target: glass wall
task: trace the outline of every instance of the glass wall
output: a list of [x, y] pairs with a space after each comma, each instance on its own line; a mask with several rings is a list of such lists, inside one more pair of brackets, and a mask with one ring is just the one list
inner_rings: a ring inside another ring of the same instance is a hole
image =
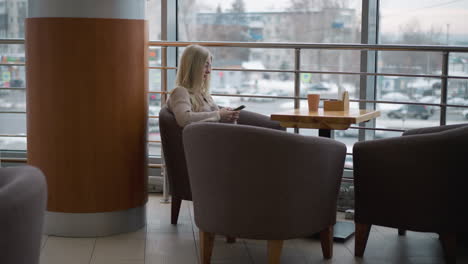
[[[377, 108], [382, 111], [382, 117], [377, 119], [377, 126], [382, 128], [405, 129], [440, 125], [442, 118], [446, 119], [446, 124], [466, 122], [466, 118], [463, 114], [466, 109], [461, 107], [447, 107], [445, 117], [441, 111], [441, 107], [429, 104], [444, 104], [462, 106], [468, 105], [468, 95], [467, 80], [452, 78], [448, 78], [447, 91], [447, 101], [443, 103], [441, 86], [442, 82], [441, 77], [417, 77], [379, 76], [377, 80], [376, 96], [378, 100], [421, 103], [426, 105], [378, 104]], [[431, 45], [449, 45], [468, 46], [468, 33], [464, 21], [468, 14], [468, 1], [417, 0], [413, 1], [393, 0], [380, 0], [380, 20], [379, 43], [386, 44]], [[443, 63], [442, 52], [403, 52], [387, 51], [378, 53], [378, 73], [390, 73], [441, 76]], [[468, 53], [450, 53], [448, 64], [448, 70], [449, 76], [461, 76], [468, 77]]]
[[380, 0], [379, 29], [379, 35], [380, 43], [391, 44], [414, 44], [437, 45], [468, 45], [467, 30], [466, 31], [465, 19], [468, 15], [468, 1], [418, 0], [407, 1], [403, 0]]
[[24, 20], [27, 16], [28, 7], [28, 0], [0, 0], [0, 39], [9, 38], [24, 38]]
[[[0, 152], [10, 151], [21, 152], [26, 152], [26, 112], [25, 89], [26, 85], [25, 76], [25, 69], [24, 65], [25, 61], [24, 45], [8, 44], [0, 44], [0, 147]], [[4, 0], [0, 2], [0, 39], [23, 39], [25, 34], [24, 27], [24, 20], [27, 16], [27, 0]]]
[[[161, 55], [162, 49], [159, 47], [149, 47], [148, 56], [149, 54], [149, 66], [150, 68], [148, 72], [149, 87], [148, 102], [149, 108], [148, 112], [149, 116], [148, 125], [148, 154], [152, 157], [160, 157], [161, 153], [161, 149], [158, 114], [161, 107], [161, 82], [161, 70], [152, 68], [153, 67], [161, 67]], [[161, 40], [161, 0], [146, 0], [146, 19], [148, 20], [149, 30], [149, 41]], [[157, 175], [153, 172], [150, 172], [150, 175]], [[156, 163], [151, 161], [150, 163]]]
[[[0, 44], [0, 147], [0, 155], [7, 150], [10, 151], [26, 152], [26, 117], [25, 88], [26, 84], [25, 79], [25, 69], [24, 65], [25, 61], [24, 45], [7, 44]], [[0, 3], [0, 39], [24, 39], [24, 20], [27, 15], [27, 0], [2, 0]]]
[[160, 40], [161, 38], [161, 0], [146, 0], [146, 18], [148, 22], [149, 32], [149, 40]]
[[[447, 104], [453, 105], [464, 106], [468, 106], [468, 79], [449, 78], [448, 85]], [[453, 76], [457, 76], [468, 77], [468, 53], [452, 53], [449, 59], [450, 62], [449, 75]], [[447, 107], [447, 124], [468, 123], [468, 108], [458, 107]]]
[[26, 152], [26, 96], [25, 65], [24, 45], [0, 45], [0, 54], [1, 58], [0, 67], [0, 152], [4, 152], [5, 150]]
[[[293, 42], [316, 43], [360, 43], [361, 35], [361, 1], [300, 0], [260, 1], [233, 0], [227, 1], [215, 0], [178, 0], [178, 41], [219, 41], [242, 42], [272, 42], [289, 43]], [[212, 94], [242, 95], [242, 97], [215, 96], [215, 100], [219, 105], [235, 106], [242, 104], [246, 105], [248, 110], [262, 113], [266, 115], [294, 108], [294, 86], [295, 49], [221, 48], [209, 48], [214, 55], [213, 68], [221, 68], [212, 72]], [[304, 72], [300, 74], [300, 96], [305, 98], [307, 93], [320, 93], [323, 98], [337, 98], [342, 91], [347, 90], [353, 99], [359, 98], [359, 77], [341, 74], [317, 74]], [[332, 51], [320, 50], [301, 50], [300, 59], [300, 71], [359, 71], [360, 51]], [[353, 141], [342, 135], [338, 134], [336, 138], [346, 143], [351, 150]], [[317, 134], [316, 130], [300, 129], [302, 134]], [[275, 99], [274, 97], [291, 97], [291, 99]], [[238, 71], [228, 71], [233, 68]]]
[[[360, 43], [360, 33], [361, 1], [303, 0], [250, 1], [242, 0], [178, 0], [178, 39], [182, 41], [230, 41], [253, 42], [297, 42], [320, 43]], [[242, 55], [247, 56], [248, 52]]]

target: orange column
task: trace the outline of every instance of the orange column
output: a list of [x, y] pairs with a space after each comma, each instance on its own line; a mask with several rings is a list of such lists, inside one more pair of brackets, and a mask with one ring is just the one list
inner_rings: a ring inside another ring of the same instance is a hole
[[[26, 19], [26, 51], [28, 163], [41, 169], [46, 176], [49, 190], [45, 232], [56, 235], [87, 236], [104, 235], [135, 230], [144, 225], [145, 207], [147, 199], [147, 94], [148, 87], [147, 74], [147, 25], [144, 19], [83, 18], [35, 17]], [[129, 226], [128, 219], [139, 219]], [[90, 222], [97, 222], [94, 227]]]

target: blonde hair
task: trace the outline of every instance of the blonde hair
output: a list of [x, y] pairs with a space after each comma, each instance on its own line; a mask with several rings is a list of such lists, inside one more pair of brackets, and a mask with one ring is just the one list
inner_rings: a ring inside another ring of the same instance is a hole
[[197, 111], [200, 109], [203, 104], [203, 99], [196, 95], [198, 93], [208, 98], [210, 81], [209, 75], [205, 80], [203, 78], [204, 68], [208, 59], [212, 58], [211, 53], [204, 47], [197, 45], [191, 45], [186, 47], [181, 57], [176, 78], [176, 86], [180, 86], [186, 88], [189, 92], [192, 105], [192, 110]]

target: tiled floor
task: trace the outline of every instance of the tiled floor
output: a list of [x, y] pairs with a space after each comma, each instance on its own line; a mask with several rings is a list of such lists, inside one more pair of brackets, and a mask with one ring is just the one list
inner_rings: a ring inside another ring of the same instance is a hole
[[[161, 195], [149, 195], [147, 226], [136, 232], [107, 237], [91, 238], [66, 238], [50, 236], [43, 236], [41, 256], [41, 264], [141, 264], [172, 264], [186, 264], [198, 263], [198, 229], [193, 223], [193, 212], [192, 203], [184, 201], [181, 208], [178, 226], [170, 225], [170, 204], [160, 204]], [[442, 251], [437, 234], [408, 232], [406, 236], [400, 238], [395, 229], [373, 226], [364, 258], [360, 259], [354, 257], [354, 238], [342, 243], [334, 242], [334, 255], [332, 260], [325, 261], [322, 256], [320, 241], [313, 239], [296, 239], [285, 242], [282, 254], [282, 264], [330, 263], [363, 263], [380, 264], [395, 263], [402, 264], [406, 263], [421, 264], [444, 263]], [[266, 263], [266, 241], [261, 241], [238, 239], [235, 244], [227, 244], [220, 235], [216, 240], [211, 263], [236, 263], [243, 264]], [[465, 262], [460, 259], [457, 263], [468, 263], [465, 257]]]

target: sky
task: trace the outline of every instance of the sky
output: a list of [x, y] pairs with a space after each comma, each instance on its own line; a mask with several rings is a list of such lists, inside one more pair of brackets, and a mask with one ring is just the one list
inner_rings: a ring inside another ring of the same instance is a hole
[[[381, 29], [382, 33], [395, 33], [399, 31], [400, 27], [412, 22], [416, 19], [419, 20], [420, 25], [423, 30], [429, 30], [434, 27], [446, 33], [448, 27], [449, 34], [463, 34], [468, 35], [468, 28], [465, 24], [468, 17], [468, 0], [381, 0]], [[292, 0], [244, 0], [247, 11], [281, 11], [286, 9]], [[230, 8], [232, 0], [197, 0], [197, 3], [203, 4], [206, 9], [202, 11], [213, 11], [219, 3], [223, 10]], [[360, 14], [362, 0], [349, 0], [351, 7], [358, 9]]]
[[466, 27], [466, 21], [468, 17], [468, 0], [411, 0], [381, 0], [381, 20], [382, 18], [381, 28], [382, 32], [397, 32], [400, 26], [410, 23], [413, 19], [418, 19], [423, 30], [430, 30], [431, 27], [441, 30], [446, 33], [447, 29], [449, 30], [449, 34], [461, 34], [468, 35], [468, 27]]

